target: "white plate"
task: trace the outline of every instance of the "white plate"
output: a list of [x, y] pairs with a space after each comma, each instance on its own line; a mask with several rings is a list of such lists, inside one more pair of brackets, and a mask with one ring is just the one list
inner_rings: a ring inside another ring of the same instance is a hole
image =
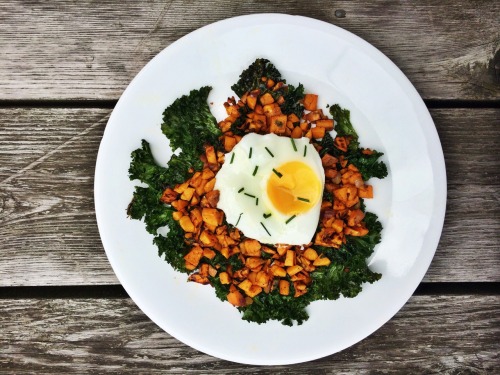
[[[398, 68], [378, 50], [358, 37], [333, 25], [304, 17], [273, 14], [261, 14], [234, 18], [211, 24], [182, 38], [165, 49], [146, 65], [126, 89], [109, 119], [98, 154], [95, 178], [95, 202], [98, 225], [104, 247], [116, 275], [130, 296], [149, 318], [174, 337], [196, 349], [216, 357], [241, 363], [266, 365], [299, 363], [323, 357], [347, 348], [371, 334], [391, 318], [411, 296], [429, 267], [439, 240], [444, 218], [446, 198], [446, 180], [443, 154], [434, 124], [418, 93]], [[176, 98], [204, 85], [214, 86], [209, 101], [218, 120], [224, 117], [223, 101], [233, 94], [230, 88], [243, 69], [259, 57], [269, 58], [291, 85], [303, 82], [307, 91], [320, 94], [322, 105], [337, 103], [351, 110], [353, 123], [360, 136], [361, 145], [384, 151], [390, 174], [385, 180], [373, 180], [375, 199], [367, 201], [368, 209], [378, 214], [384, 226], [383, 237], [370, 261], [372, 269], [384, 275], [378, 283], [367, 284], [356, 298], [313, 302], [308, 309], [310, 319], [300, 326], [287, 327], [275, 321], [260, 325], [241, 320], [238, 311], [229, 304], [216, 298], [212, 287], [186, 282], [186, 275], [174, 272], [167, 263], [159, 258], [155, 247], [142, 222], [127, 219], [125, 210], [132, 196], [134, 185], [127, 177], [131, 151], [139, 147], [142, 138], [148, 140], [159, 163], [165, 163], [172, 153], [160, 129], [162, 111]]]

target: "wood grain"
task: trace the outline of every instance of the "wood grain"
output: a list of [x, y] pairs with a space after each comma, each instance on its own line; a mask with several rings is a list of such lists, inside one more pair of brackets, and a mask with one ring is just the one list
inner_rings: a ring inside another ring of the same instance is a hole
[[[498, 26], [499, 2], [463, 0], [458, 4], [452, 1], [398, 1], [368, 2], [360, 0], [331, 2], [326, 0], [310, 1], [290, 0], [271, 2], [257, 0], [237, 2], [227, 0], [207, 1], [168, 1], [128, 2], [109, 0], [104, 2], [63, 0], [54, 2], [0, 0], [0, 48], [2, 55], [0, 62], [0, 100], [61, 99], [117, 99], [130, 81], [147, 62], [160, 51], [184, 35], [207, 24], [231, 17], [245, 14], [278, 12], [311, 17], [345, 28], [371, 43], [397, 64], [426, 99], [500, 100], [500, 34]], [[307, 51], [307, 46], [297, 46], [298, 50]]]
[[[117, 284], [116, 279], [104, 253], [96, 225], [93, 201], [93, 174], [98, 147], [110, 110], [85, 108], [5, 108], [0, 110], [0, 271], [0, 286], [73, 285]], [[500, 281], [499, 230], [500, 206], [498, 200], [498, 181], [499, 159], [491, 152], [482, 154], [481, 150], [494, 150], [498, 141], [495, 135], [500, 109], [442, 109], [432, 111], [445, 153], [448, 172], [448, 209], [441, 241], [432, 264], [424, 280], [429, 282], [472, 281]], [[471, 136], [475, 146], [471, 148]]]
[[269, 373], [285, 372], [293, 374], [316, 373], [411, 373], [493, 374], [500, 364], [500, 296], [483, 296], [461, 295], [457, 296], [414, 296], [395, 317], [366, 339], [342, 352], [311, 362], [290, 366], [258, 367], [238, 364], [221, 360], [199, 352], [174, 339], [154, 324], [128, 299], [56, 299], [0, 300], [2, 334], [0, 338], [0, 373], [117, 373], [153, 373], [166, 372], [180, 374], [213, 372], [218, 374]]

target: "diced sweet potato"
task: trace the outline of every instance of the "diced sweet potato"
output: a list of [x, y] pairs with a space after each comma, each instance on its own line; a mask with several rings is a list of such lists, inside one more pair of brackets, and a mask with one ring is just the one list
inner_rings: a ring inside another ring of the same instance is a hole
[[201, 214], [204, 222], [208, 224], [209, 225], [218, 226], [222, 224], [223, 218], [223, 212], [215, 208], [203, 208]]
[[315, 128], [311, 128], [311, 133], [313, 138], [316, 139], [320, 139], [324, 137], [326, 132], [326, 129], [321, 127], [313, 127]]
[[271, 104], [275, 101], [273, 97], [270, 93], [265, 93], [264, 95], [260, 96], [259, 100], [262, 105], [265, 106], [269, 104]]
[[344, 230], [345, 235], [356, 236], [363, 236], [369, 233], [368, 229], [361, 225], [357, 225], [353, 227], [346, 227]]
[[369, 198], [367, 199], [373, 198], [373, 187], [370, 185], [365, 185], [358, 188], [358, 196], [361, 198]]
[[270, 270], [274, 276], [279, 277], [285, 277], [286, 275], [286, 270], [282, 267], [276, 265], [272, 265], [270, 268]]
[[271, 116], [270, 121], [270, 127], [269, 129], [271, 133], [280, 134], [284, 134], [286, 130], [287, 115], [277, 115], [275, 116]]
[[249, 268], [249, 269], [253, 269], [260, 266], [264, 263], [265, 263], [265, 260], [259, 257], [247, 257], [245, 262], [245, 266]]
[[[279, 115], [283, 114], [279, 106], [275, 103], [272, 104], [270, 104], [263, 106], [263, 113], [268, 117]], [[286, 124], [286, 120], [285, 119], [284, 124]]]
[[313, 263], [313, 265], [317, 267], [322, 266], [327, 266], [331, 263], [330, 259], [324, 256], [319, 256]]
[[212, 233], [206, 230], [203, 230], [200, 234], [199, 239], [200, 243], [204, 245], [204, 246], [208, 246], [212, 247], [216, 245], [218, 242], [216, 236]]
[[168, 188], [164, 190], [160, 199], [163, 203], [169, 204], [177, 199], [178, 195], [178, 194], [176, 191], [171, 188]]
[[292, 276], [301, 271], [302, 271], [303, 267], [299, 265], [293, 265], [295, 266], [291, 266], [286, 269], [288, 275]]
[[246, 293], [249, 297], [253, 298], [254, 297], [262, 292], [263, 288], [257, 285], [252, 285], [248, 291], [246, 291]]
[[236, 144], [236, 138], [231, 136], [224, 136], [224, 147], [227, 152], [229, 152], [233, 149]]
[[191, 265], [197, 266], [202, 257], [203, 253], [203, 249], [199, 246], [195, 246], [184, 256], [184, 260], [188, 263], [193, 264]]
[[178, 193], [178, 194], [182, 194], [187, 187], [188, 189], [189, 184], [189, 181], [186, 181], [185, 183], [179, 184], [174, 187], [174, 191]]
[[309, 111], [313, 111], [317, 109], [317, 107], [318, 95], [312, 94], [305, 94], [303, 102], [304, 106], [305, 109]]
[[179, 223], [182, 229], [186, 232], [191, 232], [191, 233], [196, 231], [196, 229], [189, 216], [185, 215], [180, 218]]
[[189, 215], [192, 222], [195, 227], [199, 227], [202, 221], [203, 221], [202, 218], [201, 210], [197, 207], [195, 207], [195, 208], [191, 210]]
[[203, 257], [210, 259], [212, 259], [216, 256], [216, 252], [214, 250], [207, 248], [203, 248]]
[[333, 120], [329, 119], [321, 119], [316, 121], [316, 126], [319, 127], [324, 128], [328, 131], [333, 130], [334, 126], [334, 124]]
[[284, 265], [288, 267], [290, 266], [294, 266], [296, 263], [296, 254], [294, 250], [287, 250], [286, 253], [286, 259], [285, 257]]
[[249, 291], [253, 284], [249, 279], [246, 279], [244, 280], [238, 284], [238, 287], [244, 291], [247, 292]]
[[256, 280], [255, 280], [254, 284], [259, 286], [263, 288], [266, 288], [268, 285], [270, 281], [270, 277], [267, 273], [263, 271], [259, 271], [256, 276]]
[[260, 257], [261, 253], [261, 244], [257, 240], [251, 239], [247, 239], [240, 243], [240, 249], [242, 253], [246, 256], [255, 257]]
[[304, 251], [303, 256], [307, 259], [311, 261], [314, 261], [318, 256], [317, 251], [311, 248], [309, 248]]
[[217, 164], [217, 159], [215, 151], [214, 146], [209, 146], [205, 148], [205, 153], [209, 164]]
[[299, 126], [295, 126], [297, 127], [294, 127], [291, 133], [291, 137], [294, 138], [301, 138], [303, 134], [302, 130]]
[[325, 153], [325, 155], [321, 158], [322, 162], [322, 166], [330, 168], [335, 167], [338, 161], [338, 159], [331, 155], [327, 153]]
[[255, 107], [257, 103], [257, 97], [252, 95], [248, 95], [246, 99], [246, 103], [249, 108], [253, 110]]
[[348, 143], [346, 138], [337, 136], [334, 141], [334, 145], [339, 149], [345, 152], [347, 152]]
[[219, 275], [219, 279], [221, 283], [225, 285], [230, 283], [231, 281], [229, 274], [226, 272], [221, 272]]
[[289, 281], [285, 280], [279, 280], [279, 293], [282, 295], [289, 295], [290, 285], [289, 286]]
[[229, 293], [228, 292], [227, 298], [228, 302], [237, 307], [241, 307], [246, 305], [246, 300], [242, 293], [236, 290]]
[[214, 178], [210, 179], [212, 180], [207, 181], [207, 182], [204, 187], [205, 194], [211, 191], [213, 191], [215, 185], [216, 179]]

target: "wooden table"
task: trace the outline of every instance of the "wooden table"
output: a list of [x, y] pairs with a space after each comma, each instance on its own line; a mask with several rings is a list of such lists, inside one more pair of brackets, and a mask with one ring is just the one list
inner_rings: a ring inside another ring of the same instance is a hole
[[[496, 1], [287, 1], [157, 1], [139, 2], [110, 0], [101, 2], [64, 0], [49, 2], [0, 0], [0, 12], [0, 292], [0, 372], [13, 373], [150, 373], [164, 371], [175, 373], [251, 373], [256, 371], [298, 373], [442, 373], [459, 374], [500, 373], [500, 327], [499, 155], [500, 97], [500, 2]], [[448, 179], [448, 205], [443, 235], [432, 264], [417, 292], [393, 319], [365, 340], [344, 351], [316, 361], [288, 367], [265, 368], [241, 365], [209, 357], [175, 340], [150, 321], [127, 296], [114, 275], [103, 250], [96, 225], [93, 202], [93, 177], [97, 151], [108, 117], [127, 84], [152, 57], [175, 40], [204, 25], [233, 16], [264, 12], [278, 12], [308, 16], [343, 27], [373, 44], [394, 61], [412, 81], [430, 109], [444, 149]]]

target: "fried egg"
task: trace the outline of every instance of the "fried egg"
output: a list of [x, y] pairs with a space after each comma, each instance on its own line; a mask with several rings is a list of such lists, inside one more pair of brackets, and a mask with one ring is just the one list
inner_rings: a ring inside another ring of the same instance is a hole
[[293, 139], [272, 134], [260, 135], [251, 133], [244, 136], [231, 152], [227, 153], [223, 164], [216, 177], [215, 189], [221, 192], [217, 208], [224, 210], [226, 221], [236, 227], [247, 237], [255, 239], [262, 243], [274, 244], [304, 245], [311, 242], [317, 228], [320, 212], [325, 178], [320, 156], [308, 138]]

